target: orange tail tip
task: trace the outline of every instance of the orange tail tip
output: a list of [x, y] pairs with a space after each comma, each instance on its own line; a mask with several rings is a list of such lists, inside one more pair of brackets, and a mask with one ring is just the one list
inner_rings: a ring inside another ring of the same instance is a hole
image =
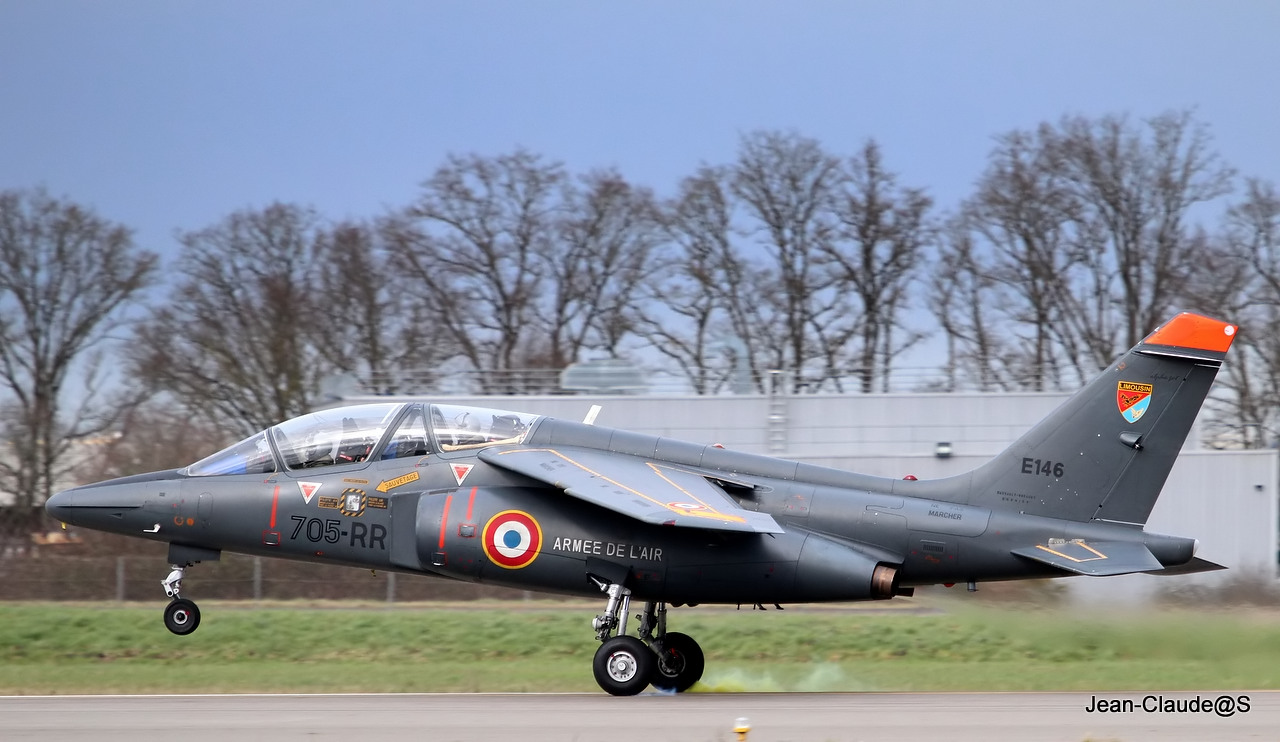
[[1178, 315], [1157, 329], [1147, 337], [1144, 343], [1148, 344], [1225, 353], [1230, 347], [1236, 335], [1237, 327], [1231, 324], [1192, 313], [1185, 312]]

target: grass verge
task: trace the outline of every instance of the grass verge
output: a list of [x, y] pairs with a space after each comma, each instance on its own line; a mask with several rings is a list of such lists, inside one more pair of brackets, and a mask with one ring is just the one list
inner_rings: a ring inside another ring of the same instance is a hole
[[[252, 692], [595, 691], [590, 666], [595, 644], [589, 624], [595, 606], [506, 604], [396, 607], [274, 604], [250, 605], [205, 601], [201, 628], [187, 638], [170, 635], [160, 623], [160, 605], [0, 603], [0, 694]], [[1280, 689], [1280, 613], [1264, 611], [1098, 616], [1019, 608], [948, 609], [944, 613], [885, 615], [848, 611], [751, 612], [715, 607], [671, 610], [670, 627], [696, 637], [707, 654], [707, 670], [700, 691], [1072, 690]]]

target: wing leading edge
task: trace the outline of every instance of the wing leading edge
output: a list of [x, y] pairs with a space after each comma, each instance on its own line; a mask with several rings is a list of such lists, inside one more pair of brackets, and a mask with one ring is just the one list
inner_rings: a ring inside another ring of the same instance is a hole
[[485, 462], [559, 488], [569, 495], [647, 523], [714, 530], [762, 533], [782, 533], [783, 529], [767, 514], [746, 510], [702, 475], [670, 464], [602, 451], [566, 447], [562, 448], [539, 448], [487, 449], [477, 454]]

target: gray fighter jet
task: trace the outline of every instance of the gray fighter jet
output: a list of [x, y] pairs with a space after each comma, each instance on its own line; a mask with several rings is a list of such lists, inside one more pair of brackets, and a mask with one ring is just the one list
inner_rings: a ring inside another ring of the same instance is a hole
[[[1196, 540], [1144, 532], [1143, 527], [1235, 334], [1231, 324], [1184, 312], [1160, 327], [992, 461], [964, 475], [928, 481], [886, 479], [548, 417], [433, 402], [370, 404], [325, 410], [283, 422], [185, 468], [117, 479], [60, 492], [47, 501], [47, 511], [63, 523], [166, 542], [173, 571], [161, 583], [170, 598], [163, 620], [171, 632], [188, 635], [201, 621], [196, 604], [179, 592], [186, 568], [230, 552], [382, 569], [573, 595], [608, 595], [604, 611], [592, 623], [600, 645], [592, 662], [596, 681], [611, 695], [634, 695], [648, 686], [680, 692], [690, 688], [703, 674], [704, 655], [692, 637], [668, 629], [667, 606], [876, 600], [911, 594], [914, 586], [1079, 575], [1103, 576], [1140, 572], [1179, 574], [1222, 568], [1195, 556]], [[634, 634], [627, 632], [632, 600], [643, 602]]]

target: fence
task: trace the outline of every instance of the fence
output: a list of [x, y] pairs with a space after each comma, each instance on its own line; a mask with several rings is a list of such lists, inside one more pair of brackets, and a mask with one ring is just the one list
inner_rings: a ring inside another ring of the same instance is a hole
[[[351, 600], [395, 602], [424, 601], [518, 600], [530, 598], [529, 592], [422, 576], [239, 555], [224, 553], [219, 561], [202, 563], [187, 570], [182, 594], [194, 599], [263, 600]], [[0, 556], [0, 600], [165, 601], [161, 581], [170, 571], [162, 546], [156, 555], [84, 554], [50, 554], [50, 548], [39, 548], [20, 555]]]

